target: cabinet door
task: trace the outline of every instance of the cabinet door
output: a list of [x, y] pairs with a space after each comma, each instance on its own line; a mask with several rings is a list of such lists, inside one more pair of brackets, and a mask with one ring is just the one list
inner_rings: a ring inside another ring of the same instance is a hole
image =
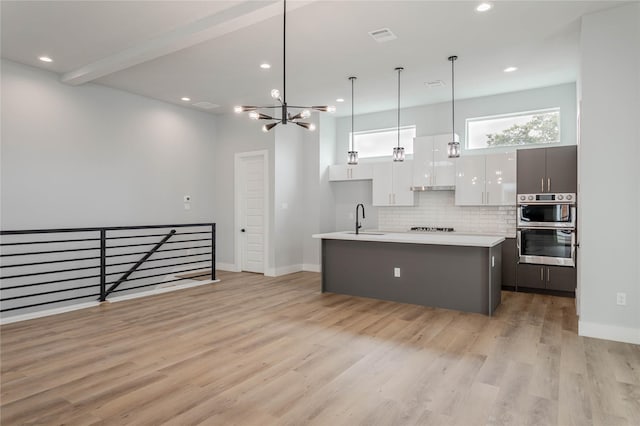
[[415, 193], [411, 190], [413, 175], [413, 161], [405, 161], [403, 162], [392, 163], [392, 175], [393, 187], [392, 204], [398, 206], [415, 206]]
[[567, 146], [565, 147], [546, 148], [546, 171], [545, 192], [560, 193], [577, 193], [577, 146]]
[[343, 181], [349, 179], [349, 170], [347, 165], [342, 164], [338, 165], [333, 165], [329, 166], [329, 181]]
[[413, 172], [412, 186], [428, 187], [433, 185], [433, 145], [434, 137], [432, 136], [414, 137]]
[[517, 193], [537, 193], [546, 192], [546, 148], [540, 148], [538, 149], [523, 149], [517, 150]]
[[[433, 152], [433, 163], [434, 177], [433, 186], [454, 186], [456, 183], [456, 163], [457, 159], [452, 158], [448, 158], [448, 144], [451, 138], [451, 135], [434, 135]], [[455, 135], [457, 141], [459, 136]]]
[[516, 162], [515, 153], [498, 154], [486, 155], [485, 176], [486, 174], [485, 195], [485, 205], [516, 205]]
[[389, 162], [377, 163], [373, 165], [372, 199], [372, 204], [375, 206], [387, 206], [391, 205], [393, 188], [393, 171], [392, 169], [393, 163]]
[[464, 206], [477, 205], [483, 205], [484, 201], [485, 181], [485, 156], [480, 155], [478, 156], [467, 156], [458, 158], [456, 166], [455, 197], [455, 204]]
[[525, 264], [518, 264], [517, 269], [517, 281], [518, 287], [537, 288], [543, 289], [546, 288], [546, 267], [541, 265]]
[[546, 275], [546, 289], [565, 291], [574, 292], [576, 288], [576, 269], [572, 267], [548, 266], [545, 271]]
[[516, 286], [516, 272], [518, 257], [517, 247], [515, 238], [506, 238], [502, 245], [502, 285], [514, 287]]
[[372, 179], [373, 175], [372, 164], [359, 164], [350, 166], [349, 166], [351, 170], [350, 175], [350, 180], [361, 180]]

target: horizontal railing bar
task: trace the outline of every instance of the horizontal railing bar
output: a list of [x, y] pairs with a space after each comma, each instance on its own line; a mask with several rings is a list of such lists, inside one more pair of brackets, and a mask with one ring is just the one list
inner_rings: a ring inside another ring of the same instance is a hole
[[76, 239], [58, 240], [36, 241], [23, 242], [7, 243], [0, 243], [0, 246], [10, 246], [21, 245], [38, 244], [59, 243], [76, 242], [97, 241], [101, 240], [98, 238], [89, 238], [85, 239]]
[[14, 253], [6, 254], [0, 254], [0, 257], [11, 257], [20, 256], [37, 255], [44, 254], [61, 253], [72, 252], [96, 250], [100, 250], [100, 247], [93, 247], [91, 248], [79, 248], [75, 249], [57, 250], [46, 251], [36, 252]]
[[96, 269], [100, 267], [98, 264], [94, 266], [82, 267], [76, 268], [72, 268], [57, 270], [46, 271], [15, 275], [5, 276], [0, 276], [0, 279], [8, 279], [25, 277], [32, 276], [51, 274], [57, 273], [70, 272], [91, 269]]
[[[161, 250], [157, 250], [156, 253], [175, 251], [191, 249], [209, 248], [213, 247], [210, 245], [206, 245], [208, 246], [201, 246], [189, 247], [170, 249]], [[117, 254], [107, 255], [106, 258], [119, 257], [131, 255], [148, 254], [146, 253], [148, 252], [145, 251], [141, 252], [136, 252]]]
[[205, 274], [201, 274], [190, 277], [180, 278], [172, 280], [159, 282], [137, 286], [121, 289], [114, 290], [113, 293], [114, 293], [131, 290], [146, 287], [168, 283], [178, 281], [187, 280], [199, 277], [205, 276], [209, 276], [212, 274], [210, 273], [203, 273]]
[[[127, 282], [131, 281], [160, 276], [173, 275], [181, 273], [199, 270], [201, 270], [211, 266], [204, 266], [202, 267], [189, 269], [178, 271], [167, 273], [163, 273], [145, 276], [128, 279], [123, 282]], [[112, 281], [114, 282], [109, 282], [105, 284], [108, 285], [116, 283], [118, 281]]]
[[0, 266], [0, 269], [5, 268], [19, 267], [26, 266], [32, 266], [46, 264], [58, 263], [62, 263], [76, 261], [80, 261], [93, 260], [100, 259], [100, 257], [86, 257], [84, 258], [76, 258], [57, 260], [37, 262], [32, 262], [19, 264], [3, 265]]
[[[147, 235], [123, 236], [106, 237], [107, 240], [118, 239], [139, 238], [150, 237], [159, 237], [159, 236], [163, 237], [167, 234], [151, 234]], [[201, 234], [210, 234], [213, 232], [211, 231], [200, 231], [196, 232], [187, 232], [179, 233], [177, 232], [173, 235], [180, 235]]]
[[0, 235], [11, 235], [34, 234], [59, 233], [78, 232], [93, 232], [103, 230], [111, 231], [124, 230], [151, 229], [174, 228], [198, 227], [211, 226], [215, 223], [196, 223], [194, 224], [178, 224], [156, 225], [121, 226], [107, 227], [72, 228], [48, 229], [16, 230], [12, 230], [0, 231]]
[[[143, 246], [155, 245], [157, 243], [155, 242], [149, 242], [151, 243], [130, 244], [126, 245], [110, 246], [105, 247], [108, 249], [121, 248]], [[209, 241], [212, 239], [208, 238], [204, 238], [206, 239], [194, 239], [190, 240], [172, 241], [168, 241], [163, 244], [172, 244], [188, 242], [205, 241]]]
[[[204, 253], [188, 254], [189, 255], [175, 256], [167, 257], [147, 260], [146, 262], [152, 262], [164, 260], [175, 259], [179, 258], [190, 257], [206, 255], [210, 255], [212, 253], [210, 252], [202, 252]], [[138, 262], [136, 261], [133, 261], [129, 262], [125, 262], [110, 264], [106, 265], [107, 268], [114, 266], [119, 266], [132, 264]]]
[[73, 297], [63, 299], [59, 299], [54, 301], [50, 301], [21, 306], [11, 308], [1, 309], [0, 312], [5, 312], [15, 310], [24, 309], [32, 307], [45, 305], [50, 304], [79, 299], [99, 296], [101, 294], [90, 294], [86, 295]]
[[[176, 264], [161, 265], [152, 267], [144, 268], [138, 268], [135, 272], [147, 270], [150, 270], [163, 268], [177, 266], [190, 264], [201, 263], [209, 262], [209, 260], [199, 260], [197, 261], [188, 262], [174, 263]], [[107, 275], [112, 275], [121, 274], [127, 271], [120, 271], [118, 272], [113, 272], [105, 274]]]
[[58, 293], [83, 289], [95, 287], [100, 286], [97, 284], [90, 285], [77, 287], [65, 289], [61, 289], [44, 292], [37, 293], [25, 295], [16, 296], [5, 298], [1, 298], [0, 301], [4, 302], [6, 301], [19, 299], [44, 295]]
[[34, 283], [26, 284], [11, 286], [0, 288], [3, 291], [13, 289], [29, 287], [43, 285], [58, 283], [64, 282], [73, 281], [84, 279], [99, 278], [101, 275], [93, 275], [91, 276], [86, 276], [66, 279], [56, 280], [51, 281]]

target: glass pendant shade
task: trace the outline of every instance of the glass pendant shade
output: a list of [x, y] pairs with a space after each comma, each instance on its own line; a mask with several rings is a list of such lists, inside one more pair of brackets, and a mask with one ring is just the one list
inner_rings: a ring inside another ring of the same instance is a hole
[[351, 165], [357, 165], [358, 163], [358, 152], [356, 151], [348, 151], [348, 164]]
[[454, 141], [448, 143], [448, 157], [451, 158], [456, 158], [460, 157], [460, 143], [455, 141]]
[[393, 152], [393, 161], [396, 162], [401, 162], [405, 160], [405, 152], [404, 147], [394, 147]]

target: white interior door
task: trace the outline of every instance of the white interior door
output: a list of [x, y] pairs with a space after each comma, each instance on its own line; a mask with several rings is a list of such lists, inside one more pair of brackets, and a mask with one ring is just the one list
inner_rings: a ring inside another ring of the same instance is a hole
[[241, 245], [241, 270], [250, 272], [264, 273], [265, 243], [265, 203], [264, 156], [252, 156], [241, 159], [239, 165], [240, 189], [239, 193]]

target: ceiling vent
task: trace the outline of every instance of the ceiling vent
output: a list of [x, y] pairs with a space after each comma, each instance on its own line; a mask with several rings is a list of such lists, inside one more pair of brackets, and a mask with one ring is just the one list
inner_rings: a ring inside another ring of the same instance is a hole
[[430, 89], [433, 88], [444, 87], [445, 85], [444, 81], [440, 80], [434, 80], [436, 81], [432, 81], [426, 82], [424, 83], [426, 87]]
[[221, 105], [214, 104], [206, 101], [201, 101], [203, 102], [198, 102], [193, 104], [193, 106], [198, 107], [204, 109], [212, 109], [217, 108]]
[[373, 30], [375, 31], [370, 31], [369, 34], [373, 39], [380, 43], [381, 43], [396, 39], [398, 37], [393, 33], [392, 33], [390, 29], [386, 28], [381, 28], [383, 29]]

